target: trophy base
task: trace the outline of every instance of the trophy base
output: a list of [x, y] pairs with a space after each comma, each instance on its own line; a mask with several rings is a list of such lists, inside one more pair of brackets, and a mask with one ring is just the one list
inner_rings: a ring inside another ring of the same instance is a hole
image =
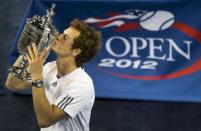
[[30, 81], [32, 80], [30, 75], [27, 70], [24, 69], [20, 67], [14, 66], [13, 66], [9, 69], [8, 69], [10, 73], [20, 79]]

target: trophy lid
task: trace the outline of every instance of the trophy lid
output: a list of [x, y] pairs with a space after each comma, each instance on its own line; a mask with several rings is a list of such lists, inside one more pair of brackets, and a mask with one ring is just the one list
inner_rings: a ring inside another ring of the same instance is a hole
[[54, 8], [57, 6], [54, 4], [52, 4], [51, 8], [46, 10], [46, 15], [42, 16], [34, 15], [32, 18], [28, 18], [26, 23], [29, 24], [30, 24], [37, 27], [38, 28], [43, 30], [49, 27], [52, 22], [52, 16], [55, 15]]

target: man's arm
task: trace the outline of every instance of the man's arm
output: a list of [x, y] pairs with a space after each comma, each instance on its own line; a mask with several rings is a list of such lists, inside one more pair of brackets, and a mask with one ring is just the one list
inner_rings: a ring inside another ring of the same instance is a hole
[[[6, 86], [9, 90], [13, 91], [17, 91], [26, 89], [32, 85], [28, 82], [24, 80], [22, 80], [18, 78], [10, 73], [9, 72], [6, 82]], [[22, 60], [22, 56], [19, 56], [15, 63], [14, 62], [14, 66], [18, 66], [19, 65], [21, 60]]]
[[[32, 86], [32, 93], [34, 109], [37, 119], [39, 127], [47, 127], [68, 116], [65, 112], [57, 107], [50, 104], [45, 94], [45, 90], [43, 85], [40, 87]], [[37, 80], [43, 80], [42, 73], [43, 68], [43, 64], [45, 61], [49, 52], [48, 49], [45, 49], [43, 53], [39, 55], [38, 48], [37, 50], [36, 44], [32, 44], [32, 47], [28, 46], [29, 55], [27, 55], [27, 58], [29, 63], [29, 67], [28, 67], [31, 74], [32, 80], [33, 82]]]
[[43, 127], [42, 128], [50, 126], [60, 120], [64, 118], [68, 118], [69, 117], [64, 111], [53, 105], [50, 105], [49, 101], [48, 101], [46, 96], [45, 93], [44, 87], [42, 87], [38, 88], [33, 86], [32, 89], [32, 95], [33, 99], [34, 109], [37, 119], [37, 120], [39, 127]]

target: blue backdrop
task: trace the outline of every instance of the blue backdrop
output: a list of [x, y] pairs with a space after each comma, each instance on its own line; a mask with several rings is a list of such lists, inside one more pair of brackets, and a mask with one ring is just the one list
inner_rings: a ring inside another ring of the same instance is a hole
[[[71, 1], [57, 0], [53, 1], [41, 0], [33, 0], [30, 4], [14, 41], [10, 58], [10, 65], [14, 62], [19, 55], [16, 49], [18, 40], [27, 18], [31, 17], [35, 14], [42, 15], [46, 14], [45, 10], [50, 7], [52, 3], [56, 3], [55, 14], [53, 18], [53, 24], [62, 32], [69, 24], [73, 19], [78, 18], [82, 19], [102, 32], [103, 38], [102, 48], [98, 56], [85, 66], [86, 71], [92, 76], [95, 85], [96, 97], [103, 98], [133, 99], [150, 100], [183, 101], [188, 101], [201, 102], [201, 83], [200, 79], [201, 74], [200, 70], [201, 64], [201, 31], [201, 1], [177, 0], [151, 0], [131, 1], [127, 0], [117, 1]], [[48, 57], [48, 61], [54, 60], [55, 58], [54, 54], [52, 54]]]

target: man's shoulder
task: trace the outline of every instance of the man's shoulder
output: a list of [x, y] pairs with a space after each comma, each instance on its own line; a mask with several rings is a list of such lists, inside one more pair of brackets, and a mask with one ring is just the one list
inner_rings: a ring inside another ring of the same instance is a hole
[[92, 82], [92, 79], [90, 75], [86, 72], [85, 71], [84, 69], [80, 68], [79, 72], [76, 77], [78, 80], [83, 81], [81, 80]]
[[85, 70], [81, 68], [77, 68], [74, 72], [66, 77], [64, 77], [62, 78], [62, 82], [63, 82], [71, 86], [78, 87], [82, 87], [83, 85], [85, 88], [87, 84], [87, 88], [89, 86], [93, 86], [93, 82], [91, 77], [90, 76], [86, 71], [85, 73]]

